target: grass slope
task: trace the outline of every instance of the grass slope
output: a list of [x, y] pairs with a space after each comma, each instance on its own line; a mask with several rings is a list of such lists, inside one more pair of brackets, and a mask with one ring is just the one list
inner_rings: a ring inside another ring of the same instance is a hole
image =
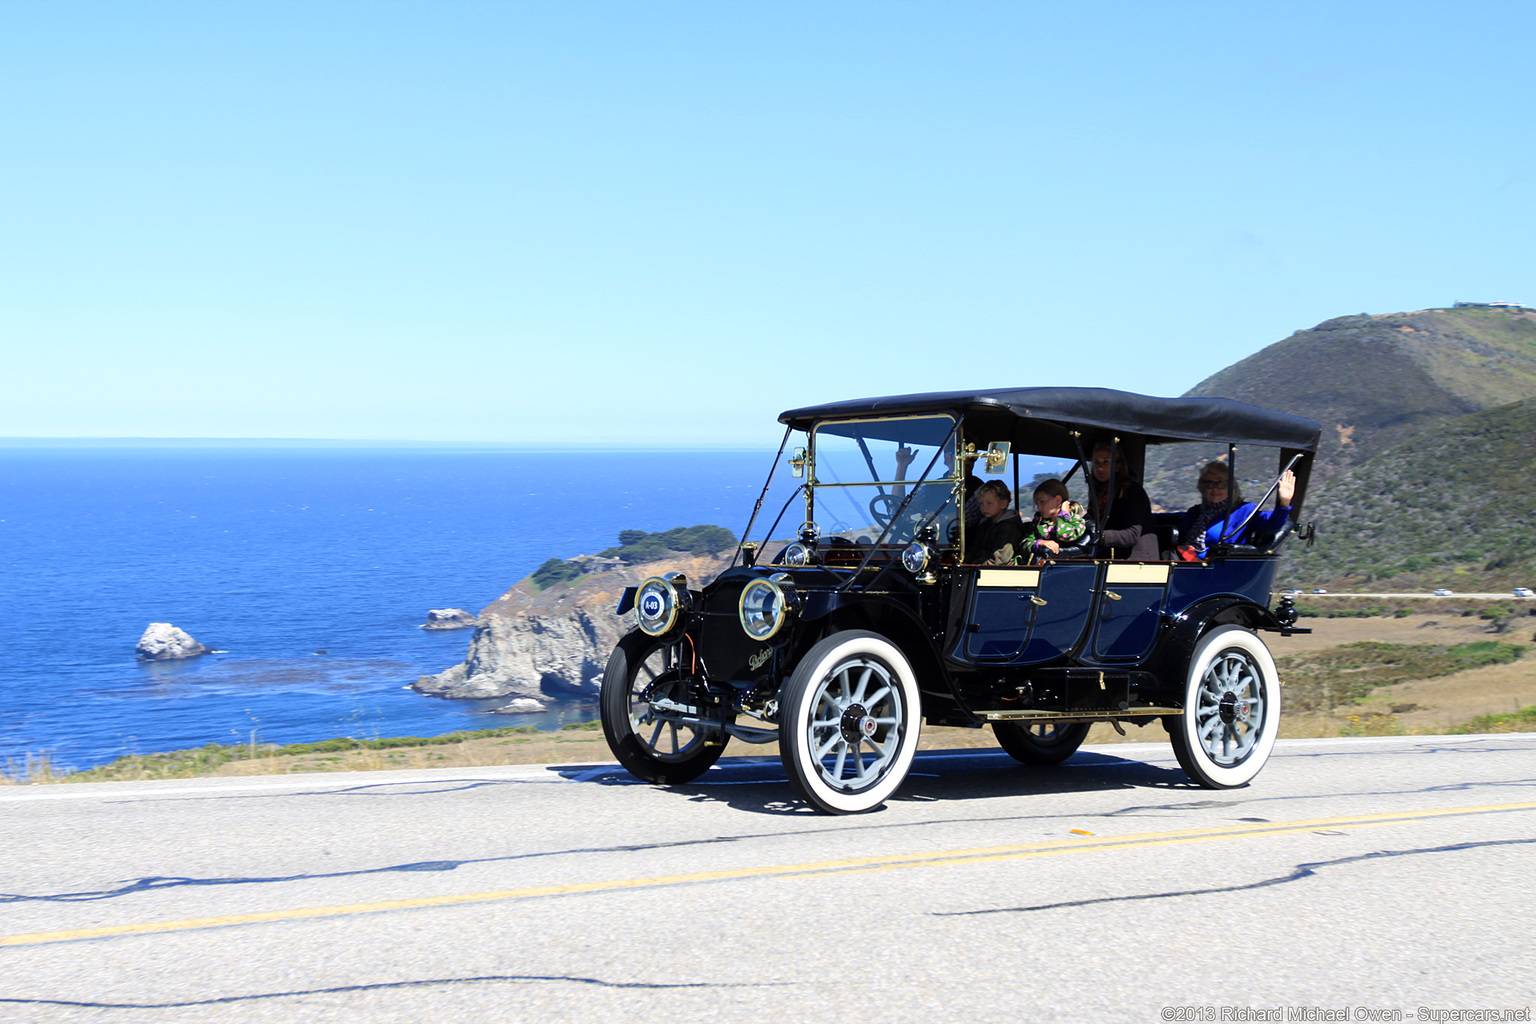
[[1310, 549], [1291, 547], [1282, 570], [1286, 578], [1370, 584], [1373, 589], [1390, 580], [1391, 589], [1434, 587], [1502, 589], [1536, 580], [1536, 466], [1536, 399], [1529, 399], [1459, 418], [1422, 434], [1333, 480], [1309, 503], [1305, 516], [1318, 524], [1318, 542]]
[[[1220, 396], [1312, 418], [1323, 427], [1314, 485], [1402, 444], [1415, 435], [1466, 414], [1536, 396], [1536, 313], [1464, 308], [1338, 317], [1297, 333], [1214, 374], [1187, 393], [1192, 396]], [[1148, 459], [1149, 488], [1167, 474], [1177, 475], [1176, 486], [1189, 490], [1188, 467], [1165, 465], [1165, 460]]]

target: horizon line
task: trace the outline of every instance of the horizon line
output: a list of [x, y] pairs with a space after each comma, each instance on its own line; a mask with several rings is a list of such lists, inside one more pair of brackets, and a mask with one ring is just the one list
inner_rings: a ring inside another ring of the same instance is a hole
[[196, 436], [33, 436], [0, 436], [0, 448], [129, 447], [219, 447], [446, 448], [584, 454], [604, 450], [689, 452], [710, 451], [759, 451], [763, 448], [746, 443], [725, 443], [717, 445], [646, 443], [629, 440], [589, 440], [573, 442], [463, 441], [453, 440], [263, 437]]

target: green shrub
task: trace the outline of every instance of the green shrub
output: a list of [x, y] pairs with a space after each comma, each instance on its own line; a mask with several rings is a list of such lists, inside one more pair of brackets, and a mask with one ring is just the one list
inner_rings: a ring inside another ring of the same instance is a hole
[[581, 575], [583, 571], [579, 564], [556, 558], [550, 558], [531, 574], [531, 580], [542, 590], [559, 583], [567, 582]]
[[1526, 732], [1536, 731], [1536, 706], [1528, 706], [1518, 711], [1504, 714], [1478, 716], [1465, 725], [1449, 730], [1451, 734]]
[[630, 530], [621, 531], [619, 537], [620, 545], [600, 552], [603, 557], [618, 557], [629, 565], [662, 559], [674, 552], [707, 554], [733, 547], [736, 543], [736, 537], [730, 530], [717, 526], [702, 524], [691, 527], [680, 527], [658, 533]]

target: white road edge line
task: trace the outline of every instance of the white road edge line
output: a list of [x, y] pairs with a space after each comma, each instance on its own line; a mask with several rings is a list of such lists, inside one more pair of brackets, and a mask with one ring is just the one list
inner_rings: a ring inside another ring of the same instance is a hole
[[[317, 773], [260, 780], [225, 778], [147, 782], [58, 783], [35, 786], [0, 787], [0, 804], [32, 801], [92, 799], [105, 801], [192, 796], [215, 797], [238, 794], [330, 791], [398, 786], [507, 781], [513, 780], [543, 784], [585, 783], [608, 774], [627, 774], [617, 763], [559, 765], [520, 765], [486, 766], [472, 769], [434, 768], [371, 772]], [[1288, 752], [1327, 746], [1399, 746], [1463, 744], [1491, 741], [1536, 744], [1536, 734], [1494, 734], [1293, 739], [1279, 741], [1272, 756], [1283, 757]], [[1172, 751], [1166, 742], [1084, 746], [1081, 751], [1100, 755], [1122, 763], [1095, 763], [1065, 767], [1102, 768], [1172, 760]], [[918, 752], [922, 760], [941, 761], [982, 756], [1006, 757], [999, 749], [979, 747], [944, 751]], [[778, 767], [774, 761], [766, 759], [749, 761], [726, 760], [697, 781], [697, 785], [725, 784], [711, 782], [709, 774], [739, 769]], [[647, 785], [627, 778], [621, 781]]]

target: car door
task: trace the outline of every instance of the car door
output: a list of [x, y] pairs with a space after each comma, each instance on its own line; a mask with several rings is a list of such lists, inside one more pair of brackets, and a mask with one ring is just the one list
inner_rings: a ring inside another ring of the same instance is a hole
[[989, 567], [976, 569], [965, 583], [964, 612], [959, 635], [950, 645], [950, 656], [965, 662], [981, 662], [997, 665], [1024, 665], [1053, 661], [1077, 648], [1089, 624], [1098, 567], [1091, 563], [1056, 563], [1029, 567]]
[[1148, 654], [1156, 640], [1159, 620], [1166, 602], [1170, 569], [1169, 564], [1151, 564], [1110, 562], [1105, 565], [1091, 649], [1094, 659], [1108, 661], [1140, 660]]

